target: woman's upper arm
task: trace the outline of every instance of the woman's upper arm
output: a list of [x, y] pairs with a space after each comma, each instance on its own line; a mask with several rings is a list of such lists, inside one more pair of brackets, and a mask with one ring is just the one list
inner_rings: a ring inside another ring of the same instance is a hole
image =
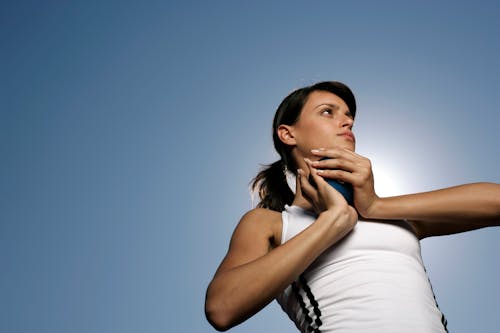
[[470, 231], [478, 229], [496, 225], [486, 222], [478, 222], [470, 223], [456, 222], [424, 221], [417, 221], [408, 221], [411, 225], [416, 235], [420, 240], [428, 237], [449, 235], [464, 232]]
[[277, 212], [261, 208], [257, 208], [250, 211], [243, 216], [234, 231], [231, 239], [228, 251], [217, 271], [216, 274], [250, 262], [268, 253], [277, 241], [276, 238], [280, 238], [281, 224], [281, 214]]

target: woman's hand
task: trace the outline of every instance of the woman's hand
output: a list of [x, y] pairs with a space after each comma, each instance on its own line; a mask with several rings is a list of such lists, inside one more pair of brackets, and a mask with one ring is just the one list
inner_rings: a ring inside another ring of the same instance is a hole
[[327, 237], [330, 241], [333, 244], [346, 235], [349, 231], [353, 229], [356, 224], [358, 219], [358, 215], [355, 209], [349, 205], [342, 195], [317, 174], [317, 170], [312, 165], [312, 161], [306, 159], [309, 177], [303, 170], [299, 169], [298, 174], [299, 180], [297, 184], [302, 194], [311, 204], [316, 212], [320, 217], [317, 222], [321, 220], [323, 223], [327, 223], [329, 232]]
[[317, 169], [317, 174], [323, 177], [334, 179], [349, 183], [353, 186], [354, 198], [354, 204], [359, 214], [365, 218], [370, 218], [371, 214], [374, 210], [379, 199], [374, 190], [374, 180], [371, 163], [369, 159], [353, 152], [347, 149], [339, 148], [333, 148], [329, 149], [322, 148], [313, 150], [312, 151], [313, 154], [319, 158], [327, 157], [328, 159], [312, 162], [312, 166]]
[[332, 209], [336, 209], [340, 207], [344, 208], [348, 206], [344, 197], [335, 189], [326, 182], [322, 177], [318, 175], [318, 170], [313, 165], [313, 160], [305, 159], [308, 168], [307, 173], [300, 169], [298, 170], [300, 190], [304, 196], [311, 204], [317, 214], [319, 214], [324, 211]]

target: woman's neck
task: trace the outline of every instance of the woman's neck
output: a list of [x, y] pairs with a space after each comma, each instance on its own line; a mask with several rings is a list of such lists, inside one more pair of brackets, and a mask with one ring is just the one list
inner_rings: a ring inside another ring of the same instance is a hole
[[313, 207], [310, 202], [301, 195], [301, 193], [297, 193], [294, 198], [293, 202], [292, 203], [293, 206], [297, 206], [302, 208], [306, 210], [313, 210]]

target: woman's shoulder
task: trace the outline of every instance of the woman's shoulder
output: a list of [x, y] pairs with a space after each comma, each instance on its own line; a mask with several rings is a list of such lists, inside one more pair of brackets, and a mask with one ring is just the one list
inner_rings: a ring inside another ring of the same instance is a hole
[[281, 218], [281, 212], [278, 212], [270, 209], [264, 208], [253, 208], [245, 213], [242, 218], [243, 221], [243, 219], [255, 221], [261, 221], [273, 219], [277, 219]]
[[279, 212], [265, 208], [254, 208], [245, 213], [242, 217], [237, 227], [240, 231], [253, 234], [257, 233], [262, 235], [263, 233], [270, 239], [273, 244], [280, 244], [282, 225], [282, 214]]

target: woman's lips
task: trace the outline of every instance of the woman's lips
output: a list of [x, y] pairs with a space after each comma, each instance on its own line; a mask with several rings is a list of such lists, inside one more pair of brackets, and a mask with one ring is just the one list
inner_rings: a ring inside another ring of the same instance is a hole
[[337, 135], [342, 136], [354, 142], [355, 142], [355, 138], [352, 132], [344, 132]]

